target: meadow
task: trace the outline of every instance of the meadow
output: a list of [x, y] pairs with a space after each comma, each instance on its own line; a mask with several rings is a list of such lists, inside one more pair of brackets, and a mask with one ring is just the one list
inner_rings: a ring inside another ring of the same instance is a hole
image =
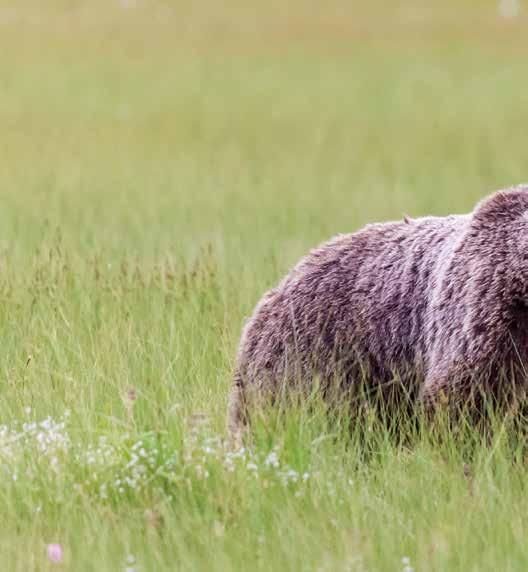
[[293, 411], [282, 422], [263, 424], [242, 451], [224, 445], [227, 395], [242, 323], [260, 297], [305, 251], [339, 232], [351, 232], [372, 221], [470, 210], [488, 192], [526, 180], [528, 160], [527, 14], [501, 17], [496, 3], [473, 0], [417, 2], [273, 1], [63, 0], [0, 2], [0, 369], [0, 568], [7, 571], [58, 570], [145, 572], [169, 570], [356, 571], [528, 570], [528, 472], [525, 442], [510, 426], [500, 426], [486, 439], [469, 427], [457, 434], [416, 430], [402, 419], [396, 433], [376, 420], [350, 431], [318, 409]]

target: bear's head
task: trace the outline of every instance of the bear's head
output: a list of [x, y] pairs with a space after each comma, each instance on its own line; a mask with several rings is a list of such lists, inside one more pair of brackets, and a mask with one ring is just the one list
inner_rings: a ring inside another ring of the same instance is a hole
[[528, 304], [528, 185], [520, 185], [509, 189], [499, 191], [488, 197], [479, 203], [473, 212], [470, 227], [470, 234], [477, 239], [474, 243], [474, 255], [483, 255], [491, 264], [487, 271], [493, 272], [500, 266], [508, 272], [512, 294], [524, 303]]
[[508, 225], [511, 223], [521, 223], [528, 222], [528, 184], [521, 185], [505, 190], [498, 191], [481, 201], [476, 207], [473, 214], [473, 219], [483, 225], [489, 225], [493, 227], [504, 224]]

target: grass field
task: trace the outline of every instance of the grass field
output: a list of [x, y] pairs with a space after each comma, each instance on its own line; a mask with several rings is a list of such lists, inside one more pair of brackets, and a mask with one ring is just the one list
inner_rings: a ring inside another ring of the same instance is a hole
[[[228, 388], [241, 324], [259, 298], [309, 248], [339, 232], [350, 232], [373, 220], [467, 211], [487, 192], [528, 179], [528, 96], [526, 14], [504, 20], [493, 1], [363, 2], [296, 0], [289, 2], [114, 0], [63, 0], [6, 2], [0, 2], [0, 326], [2, 345], [0, 400], [0, 568], [7, 571], [62, 570], [142, 572], [164, 570], [391, 571], [528, 570], [528, 481], [524, 445], [511, 430], [499, 429], [490, 444], [470, 430], [458, 436], [400, 431], [404, 438], [395, 440], [379, 423], [351, 435], [319, 413], [294, 412], [284, 425], [263, 426], [245, 451], [231, 452], [222, 445]], [[49, 544], [61, 544], [61, 562], [54, 564]]]

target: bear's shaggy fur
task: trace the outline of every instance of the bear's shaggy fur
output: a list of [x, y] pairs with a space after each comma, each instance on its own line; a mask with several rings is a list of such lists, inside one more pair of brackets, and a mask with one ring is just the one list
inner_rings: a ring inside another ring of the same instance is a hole
[[523, 374], [528, 351], [528, 185], [497, 192], [479, 203], [471, 214], [441, 217], [429, 217], [369, 225], [354, 234], [340, 235], [314, 250], [298, 263], [277, 287], [265, 294], [244, 328], [238, 352], [238, 361], [231, 396], [229, 422], [231, 431], [238, 432], [244, 422], [246, 409], [255, 397], [266, 395], [274, 397], [297, 382], [308, 386], [317, 378], [323, 388], [338, 377], [343, 387], [351, 387], [361, 379], [376, 386], [389, 383], [397, 377], [402, 384], [409, 383], [409, 374], [420, 381], [416, 396], [427, 403], [435, 403], [440, 395], [454, 395], [457, 399], [465, 398], [477, 387], [493, 394], [499, 393], [513, 375]]

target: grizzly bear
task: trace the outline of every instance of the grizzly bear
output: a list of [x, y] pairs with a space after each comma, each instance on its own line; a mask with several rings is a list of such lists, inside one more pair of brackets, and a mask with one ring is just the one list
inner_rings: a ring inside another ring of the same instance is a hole
[[528, 189], [528, 185], [496, 192], [478, 204], [471, 214], [442, 217], [428, 217], [368, 225], [357, 233], [340, 235], [312, 251], [296, 265], [277, 287], [266, 293], [245, 325], [239, 347], [229, 410], [229, 429], [236, 434], [244, 426], [248, 411], [256, 397], [271, 396], [273, 400], [299, 384], [310, 387], [315, 379], [323, 392], [338, 378], [341, 387], [350, 389], [361, 381], [376, 387], [383, 387], [396, 381], [411, 391], [412, 378], [418, 385], [412, 388], [417, 403], [435, 404], [447, 395], [461, 401], [476, 393], [497, 396], [523, 374], [528, 351]]

